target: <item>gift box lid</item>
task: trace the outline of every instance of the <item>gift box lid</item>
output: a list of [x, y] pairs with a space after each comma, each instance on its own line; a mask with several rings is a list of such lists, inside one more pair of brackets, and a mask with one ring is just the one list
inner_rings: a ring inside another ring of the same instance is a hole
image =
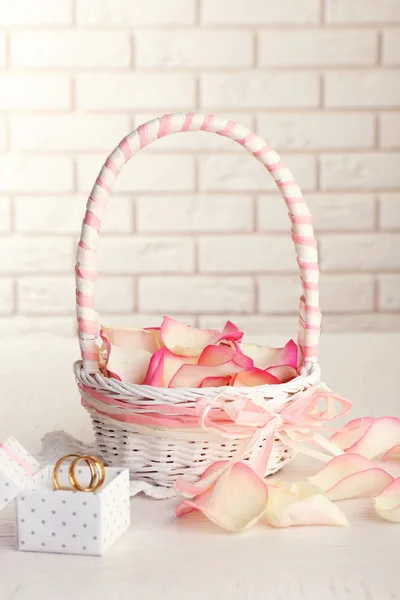
[[0, 511], [13, 501], [28, 484], [33, 476], [38, 472], [40, 466], [38, 461], [13, 437], [7, 437], [4, 442], [0, 442]]

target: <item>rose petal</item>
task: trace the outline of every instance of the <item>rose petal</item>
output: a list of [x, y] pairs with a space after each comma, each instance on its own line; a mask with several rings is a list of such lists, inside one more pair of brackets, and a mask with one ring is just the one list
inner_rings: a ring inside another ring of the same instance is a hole
[[185, 364], [180, 367], [170, 382], [169, 387], [172, 388], [179, 388], [183, 387], [196, 388], [200, 387], [204, 381], [210, 378], [219, 378], [234, 375], [244, 369], [234, 361], [230, 361], [221, 365], [211, 366], [191, 365]]
[[208, 345], [201, 354], [198, 361], [198, 365], [203, 366], [218, 366], [232, 361], [234, 362], [243, 369], [249, 369], [253, 368], [253, 360], [234, 349], [221, 346]]
[[241, 351], [247, 356], [253, 359], [255, 368], [256, 367], [264, 370], [270, 367], [283, 366], [283, 365], [297, 368], [297, 345], [292, 339], [282, 348], [276, 348], [262, 347], [255, 344], [239, 344]]
[[193, 498], [206, 492], [227, 469], [228, 461], [218, 461], [211, 464], [200, 476], [195, 483], [192, 483], [183, 476], [178, 477], [175, 483], [175, 488], [178, 493], [188, 498]]
[[251, 369], [240, 373], [235, 377], [233, 385], [236, 386], [256, 386], [270, 384], [279, 384], [279, 380], [267, 371], [262, 370], [255, 367]]
[[255, 474], [253, 470], [242, 462], [238, 462], [222, 475], [216, 483], [204, 493], [197, 496], [192, 500], [184, 500], [176, 509], [177, 517], [186, 514], [191, 509], [198, 510], [214, 523], [227, 530], [236, 532], [248, 529], [257, 523], [265, 511], [268, 499], [268, 490], [263, 480]]
[[121, 348], [117, 346], [111, 346], [109, 352], [107, 363], [107, 370], [121, 380], [134, 384], [143, 384], [146, 376], [151, 357], [150, 353], [143, 350], [139, 350], [131, 348]]
[[205, 387], [216, 387], [229, 386], [232, 378], [229, 376], [225, 376], [227, 377], [209, 377], [203, 380], [200, 386], [200, 387], [204, 388]]
[[270, 494], [267, 507], [266, 516], [269, 524], [274, 527], [287, 527], [297, 525], [329, 525], [344, 526], [348, 525], [347, 519], [343, 512], [325, 496], [322, 494], [318, 488], [308, 483], [301, 483], [292, 484], [289, 488], [275, 490]]
[[346, 449], [346, 452], [354, 452], [371, 459], [385, 453], [392, 448], [400, 443], [400, 419], [393, 417], [381, 417], [374, 420], [370, 426], [360, 438], [356, 442]]
[[294, 379], [297, 375], [297, 370], [293, 367], [284, 365], [286, 366], [281, 366], [271, 367], [266, 370], [266, 372], [272, 375], [278, 379], [278, 383], [285, 383]]
[[144, 384], [159, 387], [168, 387], [172, 378], [182, 366], [196, 361], [196, 357], [179, 356], [173, 353], [165, 347], [163, 347], [152, 356], [144, 382]]
[[117, 346], [123, 348], [127, 348], [144, 350], [152, 354], [156, 352], [161, 347], [158, 332], [153, 330], [118, 328], [108, 327], [101, 325], [101, 336], [106, 338], [112, 346]]
[[163, 343], [161, 337], [161, 328], [159, 327], [152, 327], [148, 328], [144, 328], [144, 331], [147, 331], [151, 333], [154, 337], [157, 342], [159, 348], [163, 347], [164, 344]]
[[394, 461], [400, 460], [400, 444], [396, 445], [387, 451], [382, 458], [383, 461], [391, 461], [396, 460]]
[[252, 361], [241, 353], [226, 347], [218, 346], [207, 346], [199, 357], [197, 365], [184, 365], [180, 367], [176, 374], [170, 382], [169, 387], [173, 388], [184, 387], [196, 388], [201, 386], [203, 381], [211, 377], [224, 377], [234, 375], [252, 366]]
[[204, 330], [186, 325], [168, 317], [165, 317], [161, 326], [160, 333], [162, 341], [169, 350], [175, 354], [183, 356], [198, 357], [206, 346], [209, 344], [211, 339], [220, 332], [213, 330]]
[[227, 341], [231, 341], [238, 342], [242, 339], [244, 334], [238, 328], [238, 327], [228, 320], [225, 325], [221, 333], [217, 332], [214, 337], [210, 340], [209, 344], [216, 344], [224, 340]]
[[387, 486], [382, 493], [373, 500], [375, 509], [380, 516], [386, 520], [393, 522], [400, 523], [400, 476]]
[[371, 497], [379, 493], [393, 480], [392, 476], [382, 469], [378, 468], [373, 462], [357, 454], [345, 454], [335, 457], [316, 475], [309, 478], [309, 482], [317, 487], [329, 498], [334, 501], [351, 498], [362, 497], [366, 496]]
[[375, 420], [373, 417], [362, 417], [350, 421], [339, 431], [335, 433], [330, 437], [330, 441], [343, 450], [345, 450], [351, 446], [362, 437], [365, 432]]

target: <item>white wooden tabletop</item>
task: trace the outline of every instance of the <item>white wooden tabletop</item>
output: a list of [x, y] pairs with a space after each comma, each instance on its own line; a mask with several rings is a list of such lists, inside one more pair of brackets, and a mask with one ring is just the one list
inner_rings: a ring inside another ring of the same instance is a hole
[[[85, 599], [124, 600], [129, 597], [140, 600], [221, 599], [244, 600], [338, 600], [400, 600], [400, 526], [383, 521], [375, 514], [370, 500], [340, 502], [352, 525], [347, 528], [325, 527], [303, 527], [278, 530], [260, 524], [244, 534], [232, 534], [220, 530], [200, 515], [193, 514], [178, 520], [174, 515], [176, 500], [158, 501], [136, 496], [131, 502], [132, 527], [103, 558], [25, 553], [16, 551], [12, 506], [0, 513], [0, 600], [78, 600]], [[80, 409], [71, 371], [71, 362], [77, 353], [75, 340], [48, 337], [11, 341], [6, 358], [0, 356], [0, 364], [8, 366], [7, 384], [2, 384], [0, 403], [0, 439], [12, 434], [34, 452], [39, 446], [40, 435], [50, 429], [63, 428], [75, 435], [87, 436], [89, 432], [85, 413]], [[354, 403], [354, 416], [392, 414], [400, 417], [398, 356], [400, 347], [400, 335], [392, 334], [324, 335], [321, 357], [324, 378], [333, 390], [348, 396]], [[303, 479], [320, 468], [320, 463], [299, 457], [282, 472], [282, 478], [289, 481]]]

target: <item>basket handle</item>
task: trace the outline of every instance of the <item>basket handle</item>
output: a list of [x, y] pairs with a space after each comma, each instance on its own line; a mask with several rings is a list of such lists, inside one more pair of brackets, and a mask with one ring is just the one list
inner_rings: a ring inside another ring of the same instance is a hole
[[76, 275], [76, 296], [79, 339], [84, 371], [91, 374], [99, 372], [97, 339], [99, 332], [98, 318], [95, 309], [95, 282], [97, 278], [97, 255], [98, 239], [105, 207], [115, 180], [126, 162], [141, 149], [156, 140], [170, 134], [188, 131], [207, 131], [229, 138], [241, 145], [266, 167], [273, 178], [287, 206], [291, 223], [291, 234], [295, 247], [303, 292], [300, 301], [300, 311], [298, 341], [305, 364], [317, 361], [321, 317], [318, 287], [319, 275], [317, 245], [314, 235], [311, 215], [303, 198], [300, 188], [295, 182], [291, 173], [279, 156], [263, 139], [237, 123], [213, 116], [189, 112], [189, 113], [166, 115], [143, 124], [123, 139], [107, 159], [100, 171], [89, 197], [77, 252]]

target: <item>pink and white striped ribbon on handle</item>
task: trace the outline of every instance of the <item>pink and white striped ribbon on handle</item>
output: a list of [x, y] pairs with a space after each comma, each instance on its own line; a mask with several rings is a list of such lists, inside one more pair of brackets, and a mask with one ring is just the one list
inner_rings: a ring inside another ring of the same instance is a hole
[[89, 374], [99, 373], [97, 340], [99, 331], [98, 318], [95, 309], [95, 284], [97, 277], [97, 268], [96, 264], [98, 239], [105, 207], [115, 181], [121, 170], [131, 157], [141, 149], [154, 141], [170, 134], [188, 131], [205, 131], [224, 136], [238, 143], [263, 164], [274, 180], [287, 206], [291, 223], [292, 237], [295, 247], [303, 292], [300, 301], [300, 310], [298, 342], [302, 352], [305, 368], [308, 363], [317, 361], [321, 318], [318, 286], [319, 276], [317, 244], [314, 235], [311, 216], [300, 189], [289, 170], [278, 154], [261, 137], [235, 122], [210, 115], [189, 112], [189, 113], [166, 115], [143, 124], [123, 139], [110, 155], [101, 169], [89, 197], [78, 247], [76, 269], [76, 296], [79, 339], [84, 371]]

